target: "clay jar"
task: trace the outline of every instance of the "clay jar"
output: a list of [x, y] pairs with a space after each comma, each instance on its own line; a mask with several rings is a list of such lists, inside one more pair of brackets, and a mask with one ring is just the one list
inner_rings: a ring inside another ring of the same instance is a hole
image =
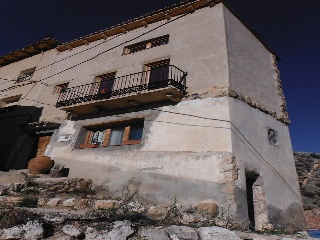
[[30, 174], [39, 174], [47, 172], [52, 167], [54, 163], [52, 159], [51, 161], [51, 158], [46, 156], [38, 156], [32, 159], [28, 162], [28, 169]]

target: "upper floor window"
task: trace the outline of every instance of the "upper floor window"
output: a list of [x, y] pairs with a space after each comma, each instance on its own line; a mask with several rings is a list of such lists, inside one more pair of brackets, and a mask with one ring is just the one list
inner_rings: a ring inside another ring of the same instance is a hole
[[141, 51], [147, 49], [163, 45], [168, 44], [169, 40], [169, 35], [165, 35], [160, 37], [155, 38], [145, 41], [141, 42], [131, 45], [125, 47], [124, 50], [124, 55], [125, 55]]
[[30, 68], [32, 69], [28, 69], [20, 72], [22, 73], [19, 74], [19, 76], [16, 81], [16, 83], [18, 83], [26, 81], [31, 79], [34, 73], [36, 68]]
[[57, 94], [64, 93], [68, 87], [69, 83], [68, 82], [66, 83], [59, 84], [54, 87], [54, 94]]
[[5, 98], [0, 100], [0, 107], [8, 107], [13, 106], [17, 104], [21, 98], [21, 95], [15, 95], [17, 96], [13, 96]]
[[83, 144], [80, 145], [80, 148], [92, 148], [102, 146], [104, 147], [109, 146], [130, 145], [135, 144], [140, 144], [142, 136], [143, 130], [143, 119], [134, 120], [118, 123], [111, 123], [104, 125], [90, 126], [86, 127], [87, 131], [86, 138]]

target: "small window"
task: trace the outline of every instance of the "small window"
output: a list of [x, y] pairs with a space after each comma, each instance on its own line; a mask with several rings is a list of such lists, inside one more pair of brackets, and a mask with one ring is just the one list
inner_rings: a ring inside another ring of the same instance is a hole
[[16, 83], [19, 83], [30, 80], [32, 77], [34, 73], [36, 68], [32, 68], [32, 69], [25, 70], [20, 73], [18, 79], [17, 77]]
[[101, 146], [103, 147], [112, 146], [139, 144], [142, 138], [143, 128], [143, 119], [139, 119], [133, 121], [127, 122], [129, 121], [118, 123], [112, 123], [105, 125], [90, 126], [86, 128], [88, 130], [86, 138], [84, 143], [80, 145], [80, 148], [93, 148]]
[[21, 95], [15, 95], [17, 96], [8, 97], [0, 100], [0, 107], [8, 107], [13, 106], [17, 104], [21, 98]]
[[124, 55], [125, 55], [141, 51], [147, 49], [163, 45], [168, 44], [169, 40], [169, 35], [165, 35], [160, 37], [155, 38], [145, 41], [141, 42], [128, 46], [127, 45], [124, 49]]
[[270, 129], [269, 127], [268, 132], [268, 139], [270, 144], [277, 146], [279, 145], [278, 138], [278, 134], [274, 129]]
[[55, 86], [54, 90], [54, 94], [57, 94], [64, 93], [68, 87], [69, 83], [61, 83], [63, 84], [59, 84]]

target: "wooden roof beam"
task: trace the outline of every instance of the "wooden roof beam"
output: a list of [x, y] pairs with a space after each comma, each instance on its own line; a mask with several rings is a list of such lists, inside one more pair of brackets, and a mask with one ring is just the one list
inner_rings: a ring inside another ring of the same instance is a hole
[[149, 26], [148, 25], [148, 22], [144, 20], [140, 23], [145, 27]]
[[128, 31], [125, 27], [121, 27], [122, 34], [123, 33], [127, 33]]
[[166, 19], [169, 21], [171, 18], [172, 17], [168, 14], [165, 14], [164, 17]]
[[216, 4], [214, 0], [207, 0], [208, 3], [210, 7], [214, 7]]
[[194, 12], [195, 10], [195, 9], [192, 5], [188, 7], [188, 9], [190, 12]]

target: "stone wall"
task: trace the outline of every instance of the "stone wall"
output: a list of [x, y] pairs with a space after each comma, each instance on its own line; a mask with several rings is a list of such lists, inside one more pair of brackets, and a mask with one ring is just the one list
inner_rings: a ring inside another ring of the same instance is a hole
[[320, 208], [320, 200], [319, 202], [320, 194], [320, 154], [313, 153], [299, 152], [295, 152], [294, 155], [297, 172], [299, 179], [300, 188], [303, 199], [304, 209], [309, 210]]

